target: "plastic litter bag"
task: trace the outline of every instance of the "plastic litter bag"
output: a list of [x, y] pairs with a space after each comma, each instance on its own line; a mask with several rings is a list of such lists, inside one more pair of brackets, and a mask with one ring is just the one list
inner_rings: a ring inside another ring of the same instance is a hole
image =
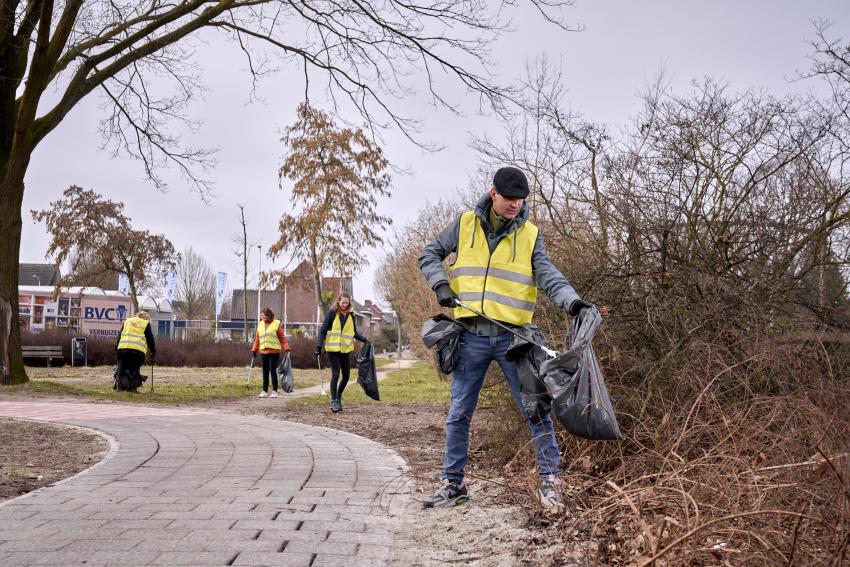
[[606, 387], [592, 347], [592, 339], [601, 322], [601, 316], [596, 308], [589, 308], [581, 311], [578, 317], [573, 319], [570, 329], [570, 350], [556, 357], [547, 360], [541, 365], [540, 372], [551, 399], [555, 414], [564, 427], [573, 435], [594, 440], [610, 440], [623, 438], [614, 413], [612, 401]]
[[377, 401], [380, 401], [377, 379], [373, 345], [367, 342], [360, 350], [356, 359], [358, 370], [358, 382], [367, 396]]
[[281, 387], [285, 393], [290, 393], [294, 390], [293, 373], [291, 362], [291, 354], [288, 350], [283, 353], [277, 369], [277, 373], [280, 381]]
[[540, 370], [541, 365], [549, 358], [543, 350], [529, 341], [542, 345], [546, 345], [546, 338], [536, 325], [528, 325], [515, 330], [526, 337], [528, 341], [522, 339], [514, 335], [506, 352], [506, 358], [516, 363], [520, 381], [520, 390], [523, 409], [530, 420], [536, 423], [550, 412], [552, 400], [541, 377]]
[[459, 356], [459, 344], [461, 335], [464, 329], [460, 324], [443, 314], [439, 314], [426, 321], [423, 325], [422, 334], [423, 342], [428, 349], [436, 346], [435, 353], [440, 370], [445, 374], [451, 374], [456, 366]]
[[[136, 390], [147, 380], [147, 376], [142, 374], [139, 372], [134, 376], [129, 373], [131, 372], [117, 362], [112, 368], [113, 374], [113, 389], [117, 391], [132, 391]], [[123, 369], [121, 377], [119, 375], [119, 369]]]

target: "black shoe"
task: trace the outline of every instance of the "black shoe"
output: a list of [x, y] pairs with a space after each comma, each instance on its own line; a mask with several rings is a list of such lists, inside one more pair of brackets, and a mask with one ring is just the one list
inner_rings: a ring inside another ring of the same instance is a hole
[[469, 500], [466, 486], [463, 482], [457, 483], [448, 479], [444, 479], [442, 484], [433, 495], [423, 502], [423, 508], [432, 508], [446, 506], [454, 506], [462, 504]]

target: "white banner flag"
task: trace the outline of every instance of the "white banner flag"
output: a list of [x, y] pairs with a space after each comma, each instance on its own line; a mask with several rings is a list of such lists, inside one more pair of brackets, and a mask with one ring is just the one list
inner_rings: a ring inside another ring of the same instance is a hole
[[176, 274], [172, 271], [167, 273], [166, 278], [166, 287], [167, 299], [169, 303], [173, 303], [173, 295], [174, 293]]
[[227, 283], [227, 273], [222, 272], [218, 272], [217, 275], [216, 298], [216, 308], [215, 313], [217, 318], [219, 316], [224, 302], [224, 298], [225, 290]]
[[124, 272], [119, 273], [118, 286], [118, 291], [126, 295], [128, 295], [130, 291], [130, 286], [128, 277]]

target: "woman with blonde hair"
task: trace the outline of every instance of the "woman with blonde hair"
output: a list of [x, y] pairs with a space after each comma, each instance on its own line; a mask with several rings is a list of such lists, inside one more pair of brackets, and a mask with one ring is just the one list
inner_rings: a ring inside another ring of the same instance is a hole
[[[357, 332], [351, 296], [348, 292], [341, 292], [337, 298], [333, 308], [329, 309], [317, 336], [316, 356], [319, 357], [323, 346], [330, 362], [332, 374], [330, 387], [331, 391], [331, 397], [330, 410], [336, 413], [342, 411], [342, 395], [350, 376], [350, 354], [354, 349], [354, 339], [368, 344], [368, 340]], [[340, 381], [340, 372], [343, 378]]]

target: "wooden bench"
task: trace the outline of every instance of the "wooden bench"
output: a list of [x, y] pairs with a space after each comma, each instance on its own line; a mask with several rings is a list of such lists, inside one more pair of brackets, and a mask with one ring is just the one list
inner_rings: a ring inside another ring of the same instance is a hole
[[61, 346], [22, 346], [22, 354], [23, 358], [46, 358], [48, 362], [49, 367], [53, 358], [64, 358], [63, 352]]

